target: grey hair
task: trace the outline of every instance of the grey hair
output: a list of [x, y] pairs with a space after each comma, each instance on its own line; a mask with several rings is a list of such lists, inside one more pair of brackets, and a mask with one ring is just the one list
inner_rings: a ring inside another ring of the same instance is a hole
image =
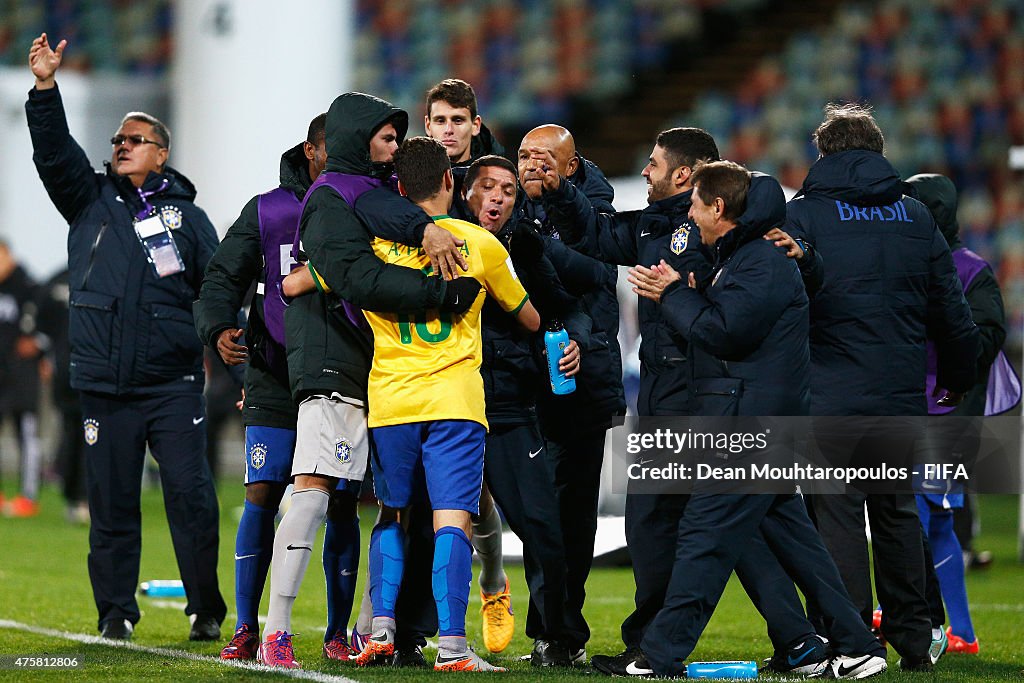
[[122, 126], [129, 121], [138, 121], [149, 124], [153, 127], [154, 134], [159, 138], [164, 147], [169, 149], [170, 145], [170, 133], [165, 124], [155, 117], [147, 113], [139, 111], [134, 111], [126, 114], [119, 125]]

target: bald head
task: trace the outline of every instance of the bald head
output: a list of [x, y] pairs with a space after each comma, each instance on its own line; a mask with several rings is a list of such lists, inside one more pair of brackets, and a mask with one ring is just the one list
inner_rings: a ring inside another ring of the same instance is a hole
[[554, 168], [560, 176], [568, 177], [574, 174], [578, 166], [578, 160], [573, 136], [566, 128], [553, 124], [545, 124], [532, 129], [523, 138], [518, 153], [518, 168], [520, 182], [529, 197], [534, 200], [540, 197], [542, 189], [540, 180], [532, 172], [544, 163], [544, 156], [554, 161]]

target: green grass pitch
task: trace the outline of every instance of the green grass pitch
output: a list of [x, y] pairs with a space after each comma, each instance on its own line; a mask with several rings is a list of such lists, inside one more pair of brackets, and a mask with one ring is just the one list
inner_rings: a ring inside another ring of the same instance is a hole
[[[57, 490], [46, 488], [42, 500], [42, 513], [34, 519], [0, 519], [0, 659], [14, 655], [58, 657], [76, 655], [83, 661], [80, 669], [53, 671], [0, 670], [0, 681], [19, 680], [85, 681], [284, 680], [287, 675], [219, 664], [215, 659], [223, 643], [189, 643], [183, 600], [139, 599], [143, 614], [130, 649], [63, 637], [64, 633], [96, 636], [96, 618], [86, 569], [87, 529], [66, 524]], [[1024, 567], [1016, 562], [1017, 497], [1010, 496], [982, 496], [983, 533], [977, 547], [993, 551], [996, 561], [990, 569], [968, 573], [968, 589], [982, 652], [977, 656], [946, 656], [933, 674], [901, 674], [896, 666], [897, 655], [890, 651], [890, 669], [883, 681], [971, 681], [1024, 680]], [[311, 563], [294, 614], [296, 658], [303, 664], [303, 675], [318, 681], [340, 676], [361, 681], [423, 681], [441, 676], [429, 671], [377, 669], [363, 670], [323, 659], [320, 650], [325, 619], [325, 590], [318, 552]], [[771, 655], [763, 624], [734, 579], [691, 660], [761, 659]], [[630, 569], [594, 569], [589, 581], [586, 613], [593, 632], [587, 654], [619, 652], [619, 624], [631, 607], [633, 583]], [[159, 492], [150, 488], [143, 494], [143, 549], [140, 580], [178, 577]], [[222, 506], [221, 525], [220, 583], [230, 611], [222, 633], [227, 637], [233, 624], [233, 546], [238, 507], [242, 499], [242, 485], [223, 482], [218, 490]], [[506, 678], [520, 680], [601, 680], [592, 672], [539, 671], [516, 659], [531, 648], [520, 620], [515, 638], [506, 653], [488, 658], [512, 669]], [[508, 566], [519, 620], [525, 618], [526, 592], [521, 565]], [[467, 627], [470, 639], [481, 649], [478, 591], [473, 590]], [[365, 542], [375, 509], [362, 509]]]

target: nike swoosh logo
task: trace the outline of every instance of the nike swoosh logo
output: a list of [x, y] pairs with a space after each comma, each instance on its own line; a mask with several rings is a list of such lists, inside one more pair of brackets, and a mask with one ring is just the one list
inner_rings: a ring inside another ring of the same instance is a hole
[[240, 556], [236, 554], [235, 553], [234, 558], [236, 561], [244, 559], [251, 558], [256, 556], [256, 554], [252, 554]]
[[625, 670], [627, 674], [632, 675], [649, 675], [653, 674], [653, 669], [641, 668], [636, 665], [635, 661], [631, 661], [627, 666]]
[[352, 576], [356, 574], [356, 572], [346, 569], [344, 569], [339, 572], [341, 576]]
[[192, 419], [193, 425], [197, 425], [204, 421], [205, 417], [204, 415], [204, 417], [194, 418]]
[[542, 448], [539, 448], [537, 451], [529, 453], [529, 458], [534, 458], [541, 452]]
[[115, 200], [121, 203], [124, 203], [124, 199], [119, 195], [115, 195]]
[[649, 231], [643, 231], [640, 233], [640, 237], [642, 237], [647, 236], [651, 234]]
[[933, 566], [935, 567], [933, 568], [937, 569], [942, 566], [953, 558], [952, 554]]
[[642, 466], [650, 463], [653, 462], [653, 459], [649, 459], [647, 460], [640, 460], [639, 464]]
[[459, 296], [457, 294], [453, 302], [453, 306], [456, 305], [458, 305], [459, 300]]
[[311, 551], [311, 547], [294, 546], [289, 544], [286, 548], [288, 550], [304, 550]]
[[798, 665], [809, 656], [814, 653], [814, 649], [809, 649], [804, 652], [798, 657], [794, 658], [791, 656], [787, 656], [787, 661], [789, 666], [796, 666]]
[[870, 655], [864, 657], [848, 667], [844, 667], [841, 663], [836, 673], [838, 678], [842, 678], [856, 669], [871, 659]]
[[450, 661], [457, 661], [460, 659], [465, 659], [466, 655], [462, 654], [458, 654], [453, 657], [447, 657], [439, 652], [437, 654], [437, 664], [446, 664]]

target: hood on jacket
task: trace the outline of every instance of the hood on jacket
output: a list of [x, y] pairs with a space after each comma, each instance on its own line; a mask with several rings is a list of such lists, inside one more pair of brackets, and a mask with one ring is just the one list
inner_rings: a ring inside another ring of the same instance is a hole
[[483, 156], [494, 154], [494, 155], [505, 156], [505, 149], [485, 124], [481, 123], [481, 127], [479, 133], [471, 138], [470, 155], [470, 159], [466, 165]]
[[326, 170], [364, 176], [380, 176], [383, 172], [381, 165], [372, 163], [369, 154], [369, 142], [375, 133], [387, 122], [393, 123], [397, 131], [399, 144], [403, 141], [408, 129], [408, 114], [403, 110], [380, 98], [357, 92], [347, 92], [337, 97], [328, 110], [326, 122], [326, 147], [328, 155]]
[[850, 150], [821, 157], [810, 169], [799, 194], [814, 192], [860, 206], [885, 206], [900, 200], [904, 193], [903, 182], [891, 163], [881, 154], [865, 150]]
[[578, 162], [577, 169], [568, 180], [585, 195], [591, 202], [602, 201], [612, 204], [614, 197], [614, 189], [598, 166], [582, 156], [577, 151], [576, 156]]
[[305, 157], [304, 142], [300, 142], [282, 154], [280, 162], [280, 186], [299, 194], [303, 194], [313, 182], [309, 177], [309, 160]]
[[950, 179], [940, 174], [918, 174], [907, 179], [907, 194], [913, 196], [926, 205], [930, 211], [944, 237], [951, 248], [959, 244], [959, 227], [957, 219], [958, 200], [956, 187]]
[[730, 253], [741, 245], [760, 238], [772, 229], [783, 224], [786, 217], [786, 201], [784, 192], [779, 182], [771, 176], [760, 172], [752, 171], [750, 185], [747, 193], [745, 210], [736, 220], [736, 227], [721, 238], [718, 244], [720, 254]]

